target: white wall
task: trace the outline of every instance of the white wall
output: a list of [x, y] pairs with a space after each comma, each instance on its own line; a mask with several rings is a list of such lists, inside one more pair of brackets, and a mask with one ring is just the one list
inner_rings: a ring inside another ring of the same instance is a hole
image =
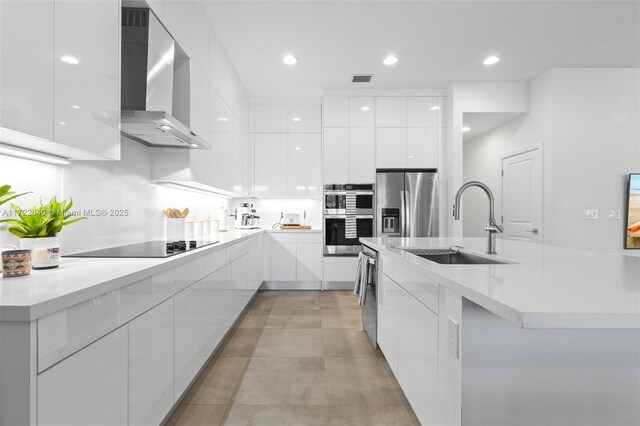
[[323, 229], [322, 199], [312, 198], [304, 199], [306, 198], [260, 199], [250, 198], [252, 199], [233, 199], [233, 207], [239, 207], [242, 202], [252, 203], [258, 210], [260, 217], [260, 227], [270, 229], [274, 223], [278, 223], [281, 212], [286, 213], [299, 213], [302, 220], [305, 210], [307, 215], [306, 225], [311, 225], [313, 229]]

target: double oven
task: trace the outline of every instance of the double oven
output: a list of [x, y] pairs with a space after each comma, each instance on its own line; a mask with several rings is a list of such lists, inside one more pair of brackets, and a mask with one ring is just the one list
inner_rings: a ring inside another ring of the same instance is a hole
[[[359, 237], [373, 237], [375, 233], [375, 197], [374, 184], [327, 184], [324, 188], [324, 256], [357, 256], [361, 249]], [[353, 239], [354, 232], [347, 232], [347, 223], [355, 221], [356, 235]], [[352, 201], [355, 197], [355, 209], [353, 205], [347, 206], [348, 199]]]

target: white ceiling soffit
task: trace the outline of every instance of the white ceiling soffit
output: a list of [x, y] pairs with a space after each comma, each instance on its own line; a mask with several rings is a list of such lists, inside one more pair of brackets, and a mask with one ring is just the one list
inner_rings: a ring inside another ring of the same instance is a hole
[[[640, 67], [640, 3], [636, 1], [495, 1], [408, 1], [224, 1], [200, 0], [230, 58], [251, 96], [320, 96], [323, 88], [445, 88], [451, 81], [527, 81], [552, 67]], [[358, 73], [376, 74], [371, 84], [350, 83], [351, 76]], [[486, 55], [499, 55], [502, 60], [496, 65], [488, 67], [481, 64]], [[388, 54], [395, 54], [400, 60], [393, 66], [383, 65], [382, 60]], [[293, 66], [283, 65], [282, 58], [288, 54], [296, 56], [299, 62]]]
[[463, 140], [465, 141], [474, 138], [513, 120], [518, 117], [526, 114], [524, 113], [463, 113], [463, 126], [469, 127], [471, 130], [463, 133]]

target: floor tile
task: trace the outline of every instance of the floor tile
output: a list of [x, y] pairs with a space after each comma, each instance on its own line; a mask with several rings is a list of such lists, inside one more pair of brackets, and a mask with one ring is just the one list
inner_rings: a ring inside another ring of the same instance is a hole
[[210, 363], [203, 372], [181, 403], [186, 404], [227, 404], [229, 403], [238, 384], [248, 360], [248, 358], [231, 357], [216, 357]]
[[167, 426], [216, 426], [220, 425], [225, 413], [227, 406], [225, 405], [179, 405], [171, 418], [167, 423]]
[[324, 362], [324, 358], [255, 358], [251, 359], [233, 402], [235, 404], [266, 405], [326, 405], [328, 401]]
[[258, 310], [250, 309], [245, 312], [245, 313], [236, 326], [238, 328], [261, 328], [263, 327], [268, 316], [270, 311], [266, 310], [256, 309]]
[[264, 328], [296, 328], [300, 329], [313, 328], [321, 328], [321, 321], [320, 310], [316, 309], [275, 308], [273, 308], [269, 314], [264, 325]]
[[218, 356], [223, 357], [250, 357], [262, 331], [261, 329], [249, 328], [234, 328], [229, 334], [223, 343]]
[[254, 351], [253, 357], [324, 357], [322, 337], [322, 333], [320, 329], [264, 329]]
[[276, 296], [275, 292], [271, 292], [267, 291], [267, 292], [260, 291], [253, 300], [251, 306], [250, 304], [250, 309], [257, 310], [270, 310], [275, 302]]
[[252, 425], [267, 426], [273, 425], [284, 426], [325, 426], [330, 425], [329, 410], [329, 406], [316, 406], [264, 405], [260, 406], [254, 405], [234, 405], [231, 408], [224, 425], [229, 426], [248, 426]]
[[319, 292], [315, 291], [281, 291], [276, 298], [272, 308], [294, 308], [315, 309], [319, 309]]
[[361, 405], [357, 406], [344, 405], [340, 406], [330, 406], [330, 420], [332, 426], [420, 426], [417, 420], [407, 407], [401, 405], [395, 406], [379, 406]]
[[362, 329], [361, 310], [357, 308], [355, 309], [340, 309], [330, 308], [326, 309], [324, 307], [321, 311], [322, 328], [341, 328]]
[[403, 405], [403, 400], [395, 380], [390, 374], [383, 358], [325, 358], [326, 376], [330, 405]]
[[355, 308], [359, 307], [356, 295], [354, 295], [352, 291], [324, 291], [319, 295], [319, 300], [321, 308]]
[[364, 331], [353, 329], [322, 329], [324, 353], [325, 357], [372, 357], [381, 356], [374, 348]]

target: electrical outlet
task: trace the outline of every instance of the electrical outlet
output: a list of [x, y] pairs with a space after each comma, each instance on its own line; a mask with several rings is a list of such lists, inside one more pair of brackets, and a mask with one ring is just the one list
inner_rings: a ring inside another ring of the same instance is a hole
[[586, 220], [597, 220], [598, 218], [598, 210], [596, 209], [585, 209], [584, 212], [583, 218]]
[[608, 210], [607, 219], [610, 220], [621, 220], [621, 210], [619, 209], [614, 209], [612, 210]]
[[448, 347], [450, 352], [457, 358], [459, 358], [459, 324], [454, 321], [450, 318], [448, 318], [448, 336], [447, 334], [448, 342]]

